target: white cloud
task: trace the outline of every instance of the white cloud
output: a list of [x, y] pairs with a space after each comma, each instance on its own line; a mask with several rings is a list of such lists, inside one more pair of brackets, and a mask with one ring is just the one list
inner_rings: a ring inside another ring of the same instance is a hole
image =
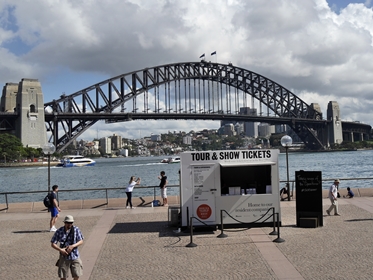
[[[291, 90], [310, 103], [319, 103], [325, 111], [328, 101], [335, 100], [340, 103], [342, 118], [349, 120], [359, 120], [371, 124], [371, 110], [370, 102], [373, 90], [372, 70], [373, 52], [373, 11], [368, 0], [363, 4], [350, 4], [336, 13], [330, 8], [325, 0], [280, 1], [274, 0], [202, 0], [156, 0], [152, 1], [140, 0], [109, 0], [102, 2], [87, 0], [75, 1], [71, 0], [59, 1], [42, 0], [18, 1], [2, 0], [0, 5], [0, 79], [2, 83], [19, 81], [25, 77], [39, 79], [45, 87], [45, 101], [56, 99], [63, 92], [69, 94], [68, 90], [75, 84], [80, 86], [84, 76], [85, 88], [100, 81], [97, 77], [110, 77], [148, 67], [175, 62], [198, 61], [201, 54], [206, 52], [206, 59], [223, 63], [231, 62], [235, 65], [261, 74]], [[184, 127], [187, 132], [196, 122], [131, 122], [117, 126], [100, 124], [100, 130], [123, 132], [136, 136], [136, 127], [144, 127], [150, 133], [155, 126], [158, 131]], [[15, 51], [17, 40], [28, 48], [20, 54]], [[218, 126], [215, 122], [203, 122], [199, 127]], [[95, 134], [95, 130], [84, 133], [84, 137]], [[218, 54], [212, 58], [208, 55], [216, 50]], [[66, 80], [62, 79], [59, 74], [66, 75]], [[70, 72], [67, 76], [66, 69]]]

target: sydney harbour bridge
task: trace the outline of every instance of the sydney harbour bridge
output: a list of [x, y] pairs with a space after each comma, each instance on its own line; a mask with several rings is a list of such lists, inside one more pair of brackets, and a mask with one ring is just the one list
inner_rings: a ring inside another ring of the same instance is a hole
[[[59, 99], [44, 103], [39, 111], [35, 100], [29, 98], [26, 104], [20, 104], [19, 97], [22, 91], [22, 82], [13, 85], [18, 97], [11, 97], [11, 84], [4, 85], [0, 114], [0, 131], [17, 131], [17, 120], [23, 112], [30, 118], [39, 113], [43, 115], [49, 142], [53, 143], [59, 152], [63, 151], [71, 142], [100, 120], [104, 120], [108, 123], [141, 120], [220, 120], [236, 122], [264, 122], [270, 124], [286, 124], [299, 136], [307, 148], [314, 150], [325, 149], [333, 140], [333, 127], [342, 126], [343, 138], [350, 141], [367, 139], [371, 129], [370, 125], [354, 122], [345, 122], [340, 120], [338, 115], [324, 118], [317, 104], [308, 104], [284, 87], [268, 78], [248, 70], [229, 64], [212, 63], [203, 60], [199, 62], [183, 62], [152, 67], [120, 75], [106, 80], [69, 95], [61, 95]], [[254, 108], [258, 109], [256, 115], [242, 113], [241, 108]], [[33, 87], [29, 87], [28, 93], [36, 91]], [[18, 100], [10, 103], [11, 98]], [[25, 125], [25, 120], [18, 123]], [[30, 79], [26, 82], [38, 81]]]

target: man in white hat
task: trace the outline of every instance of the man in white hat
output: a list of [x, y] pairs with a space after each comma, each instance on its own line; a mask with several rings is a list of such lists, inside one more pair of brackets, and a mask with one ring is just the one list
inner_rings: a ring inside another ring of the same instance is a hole
[[[64, 220], [64, 226], [59, 228], [54, 234], [51, 240], [51, 244], [52, 248], [56, 249], [60, 254], [59, 260], [56, 264], [58, 267], [58, 275], [61, 280], [69, 277], [69, 271], [71, 271], [72, 276], [74, 280], [78, 280], [81, 275], [83, 275], [82, 261], [81, 261], [79, 253], [78, 248], [83, 242], [83, 236], [79, 228], [75, 226], [73, 226], [74, 220], [73, 216], [67, 215]], [[59, 247], [57, 244], [59, 241]]]
[[339, 183], [340, 182], [337, 178], [331, 186], [330, 185], [329, 194], [329, 198], [331, 202], [331, 205], [327, 211], [326, 209], [327, 214], [330, 215], [332, 210], [334, 209], [334, 215], [339, 216], [340, 216], [339, 212], [338, 211], [338, 204], [337, 200]]

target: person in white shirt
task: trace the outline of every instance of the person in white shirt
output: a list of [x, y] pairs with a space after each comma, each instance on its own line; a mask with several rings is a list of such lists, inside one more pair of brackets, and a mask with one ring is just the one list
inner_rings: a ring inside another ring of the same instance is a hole
[[135, 176], [131, 176], [129, 183], [126, 189], [127, 200], [126, 204], [126, 208], [130, 208], [133, 209], [136, 207], [133, 207], [132, 202], [132, 193], [134, 186], [140, 184], [141, 178], [137, 178], [137, 180]]
[[334, 208], [334, 215], [339, 216], [340, 216], [339, 212], [338, 211], [338, 203], [337, 199], [339, 182], [340, 182], [337, 178], [335, 181], [334, 179], [334, 184], [330, 186], [329, 191], [329, 198], [331, 202], [331, 205], [327, 211], [326, 209], [326, 211], [329, 216]]

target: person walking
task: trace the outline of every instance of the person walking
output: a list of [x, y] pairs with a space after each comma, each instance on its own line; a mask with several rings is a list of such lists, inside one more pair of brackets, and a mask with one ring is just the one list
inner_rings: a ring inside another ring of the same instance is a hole
[[161, 191], [161, 196], [163, 200], [163, 202], [162, 206], [168, 206], [167, 191], [167, 185], [168, 183], [166, 174], [165, 176], [165, 171], [161, 171], [160, 173], [160, 177], [159, 175], [158, 178], [160, 181], [160, 186], [159, 184]]
[[129, 183], [126, 189], [127, 200], [126, 204], [126, 208], [130, 208], [129, 207], [132, 209], [136, 208], [132, 206], [132, 192], [135, 185], [139, 185], [141, 181], [141, 179], [140, 177], [136, 179], [135, 179], [136, 177], [135, 176], [131, 176]]
[[59, 212], [61, 212], [61, 210], [58, 205], [57, 195], [58, 189], [58, 185], [53, 185], [52, 187], [52, 191], [50, 194], [49, 198], [51, 202], [51, 208], [50, 206], [48, 210], [51, 214], [50, 225], [50, 232], [54, 232], [57, 230], [55, 226], [56, 223], [59, 216]]
[[329, 189], [329, 198], [331, 202], [331, 205], [327, 211], [326, 209], [327, 214], [330, 215], [332, 210], [334, 209], [334, 215], [339, 216], [341, 216], [340, 215], [338, 211], [338, 200], [337, 202], [338, 190], [339, 182], [341, 182], [337, 179], [336, 179]]
[[51, 240], [51, 247], [60, 252], [58, 263], [55, 264], [58, 266], [58, 276], [61, 280], [65, 279], [69, 277], [69, 271], [70, 271], [74, 280], [78, 280], [83, 274], [83, 270], [82, 263], [78, 249], [79, 246], [83, 244], [83, 236], [79, 228], [75, 226], [73, 226], [74, 220], [73, 216], [67, 215], [64, 220], [64, 226], [59, 228], [54, 234]]

